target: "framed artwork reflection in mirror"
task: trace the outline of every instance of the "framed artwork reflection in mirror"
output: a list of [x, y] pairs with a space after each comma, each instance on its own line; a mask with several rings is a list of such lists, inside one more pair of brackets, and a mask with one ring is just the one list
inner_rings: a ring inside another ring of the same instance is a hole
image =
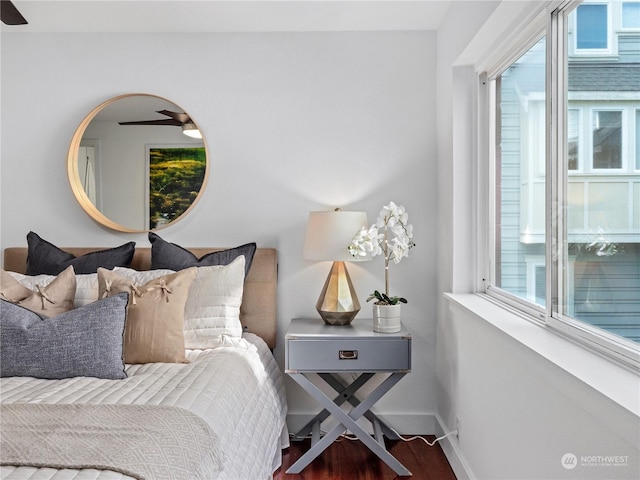
[[148, 229], [153, 230], [162, 227], [171, 222], [185, 212], [195, 200], [204, 181], [206, 170], [206, 152], [204, 146], [189, 145], [147, 145], [148, 183]]

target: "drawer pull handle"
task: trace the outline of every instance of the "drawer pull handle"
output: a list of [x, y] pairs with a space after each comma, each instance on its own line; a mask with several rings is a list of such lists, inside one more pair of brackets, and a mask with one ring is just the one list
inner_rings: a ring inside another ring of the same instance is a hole
[[342, 360], [356, 360], [358, 357], [358, 351], [356, 350], [340, 350], [339, 353], [339, 359]]

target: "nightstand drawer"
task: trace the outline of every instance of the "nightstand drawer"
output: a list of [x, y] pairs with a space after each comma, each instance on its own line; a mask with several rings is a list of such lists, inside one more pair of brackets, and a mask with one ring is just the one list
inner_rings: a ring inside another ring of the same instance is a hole
[[340, 371], [357, 372], [409, 371], [411, 367], [411, 338], [386, 338], [348, 339], [313, 339], [305, 338], [287, 339], [285, 347], [287, 351], [285, 369], [289, 372], [336, 372]]

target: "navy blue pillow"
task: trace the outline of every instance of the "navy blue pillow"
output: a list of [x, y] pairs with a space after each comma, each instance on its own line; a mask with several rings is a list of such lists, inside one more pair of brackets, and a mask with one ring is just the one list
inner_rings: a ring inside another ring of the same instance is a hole
[[245, 277], [248, 275], [256, 249], [256, 243], [250, 243], [230, 249], [209, 253], [199, 258], [186, 249], [176, 244], [165, 241], [155, 233], [149, 232], [148, 237], [151, 244], [151, 269], [168, 269], [176, 271], [195, 266], [194, 267], [220, 265], [227, 265], [239, 256], [244, 255], [245, 259]]
[[126, 319], [128, 299], [128, 293], [121, 293], [53, 317], [44, 319], [34, 312], [23, 307], [0, 299], [0, 377], [23, 376], [47, 379], [59, 379], [75, 377], [93, 377], [107, 379], [121, 379], [127, 377], [123, 354], [123, 337]]
[[38, 275], [42, 274], [57, 275], [69, 266], [73, 266], [76, 274], [89, 274], [97, 272], [98, 267], [112, 269], [117, 266], [122, 267], [129, 267], [133, 258], [135, 247], [135, 242], [130, 242], [114, 248], [93, 252], [77, 257], [63, 250], [43, 239], [33, 232], [28, 232], [27, 237], [28, 248], [26, 275]]

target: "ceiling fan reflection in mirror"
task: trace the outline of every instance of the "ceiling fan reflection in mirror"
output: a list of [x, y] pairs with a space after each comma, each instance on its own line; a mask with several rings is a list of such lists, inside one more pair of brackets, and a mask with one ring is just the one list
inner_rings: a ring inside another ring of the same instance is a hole
[[170, 117], [166, 119], [148, 120], [137, 121], [119, 122], [119, 125], [151, 125], [155, 126], [159, 125], [176, 126], [180, 126], [184, 134], [193, 138], [203, 138], [198, 128], [188, 115], [185, 113], [174, 112], [167, 110], [159, 110], [157, 113]]
[[28, 24], [27, 20], [23, 16], [16, 7], [10, 0], [0, 0], [0, 17], [3, 24], [10, 25], [23, 25]]

